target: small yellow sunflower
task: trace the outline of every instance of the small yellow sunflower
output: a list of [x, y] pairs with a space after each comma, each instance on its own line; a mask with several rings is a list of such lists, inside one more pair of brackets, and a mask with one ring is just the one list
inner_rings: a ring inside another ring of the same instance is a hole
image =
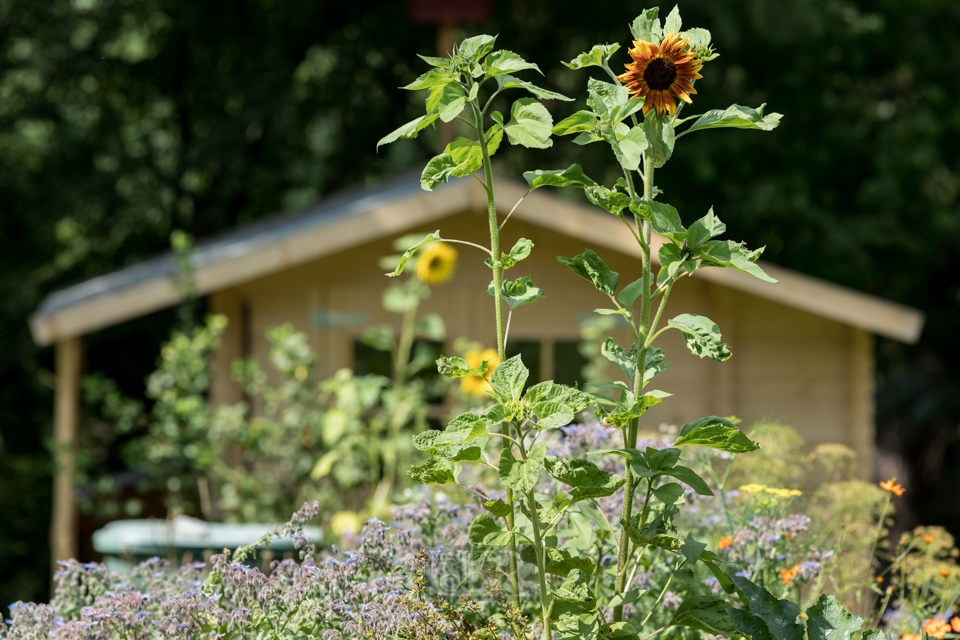
[[455, 270], [458, 253], [454, 248], [444, 242], [438, 242], [430, 245], [422, 251], [417, 261], [416, 270], [416, 275], [422, 282], [434, 285], [442, 283], [452, 278]]
[[644, 116], [653, 108], [659, 116], [666, 112], [673, 116], [676, 111], [675, 97], [692, 104], [689, 94], [695, 94], [692, 81], [703, 77], [699, 74], [703, 64], [692, 49], [685, 52], [690, 38], [679, 40], [679, 33], [671, 32], [664, 37], [659, 46], [647, 41], [633, 41], [635, 48], [627, 50], [633, 61], [625, 65], [627, 71], [619, 76], [618, 80], [626, 86], [632, 96], [645, 96], [643, 111]]
[[488, 360], [488, 370], [486, 376], [471, 376], [462, 378], [460, 385], [461, 390], [478, 397], [483, 397], [487, 391], [493, 390], [488, 381], [492, 372], [499, 364], [498, 352], [494, 349], [487, 349], [483, 351], [471, 351], [466, 353], [464, 357], [471, 369], [480, 366], [482, 361]]

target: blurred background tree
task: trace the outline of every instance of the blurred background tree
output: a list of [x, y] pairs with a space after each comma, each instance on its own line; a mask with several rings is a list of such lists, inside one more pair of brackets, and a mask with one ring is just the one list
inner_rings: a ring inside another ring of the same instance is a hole
[[[369, 183], [432, 156], [436, 133], [375, 153], [376, 140], [417, 114], [416, 95], [397, 89], [420, 73], [414, 54], [434, 54], [436, 29], [409, 24], [403, 2], [319, 3], [304, 0], [0, 0], [0, 405], [0, 602], [47, 597], [52, 352], [35, 348], [25, 322], [45, 294], [62, 286], [132, 263], [167, 248], [171, 230], [179, 227], [198, 237], [284, 209], [296, 208], [343, 187]], [[960, 454], [960, 344], [954, 335], [960, 303], [960, 154], [960, 86], [955, 77], [960, 64], [960, 6], [954, 0], [754, 0], [680, 1], [685, 21], [711, 29], [721, 58], [707, 65], [695, 103], [697, 112], [735, 102], [751, 106], [766, 102], [785, 115], [775, 139], [721, 133], [694, 140], [671, 162], [688, 163], [693, 182], [659, 184], [688, 220], [716, 205], [734, 236], [767, 247], [766, 260], [923, 309], [929, 318], [920, 344], [911, 347], [879, 341], [878, 436], [882, 473], [895, 473], [909, 489], [899, 510], [903, 527], [940, 523], [960, 535], [960, 468], [950, 463]], [[596, 42], [628, 43], [627, 23], [647, 4], [595, 0], [589, 10], [569, 0], [494, 1], [490, 23], [462, 25], [463, 33], [499, 32], [501, 45], [541, 65], [552, 88], [569, 91], [587, 78], [559, 65]], [[143, 383], [177, 314], [173, 309], [100, 332], [87, 339], [86, 369], [117, 379], [126, 395], [143, 397]], [[504, 173], [521, 166], [563, 167], [577, 159], [598, 180], [611, 170], [591, 148], [562, 144], [534, 158], [513, 147], [499, 162]], [[555, 119], [581, 106], [553, 104]]]

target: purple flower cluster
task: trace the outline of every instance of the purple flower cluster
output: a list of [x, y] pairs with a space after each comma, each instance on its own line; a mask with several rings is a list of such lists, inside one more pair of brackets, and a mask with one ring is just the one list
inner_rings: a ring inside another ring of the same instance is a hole
[[[153, 558], [140, 563], [127, 577], [110, 576], [102, 564], [65, 561], [56, 576], [56, 594], [51, 604], [17, 603], [10, 607], [10, 617], [0, 624], [0, 638], [7, 640], [131, 640], [319, 637], [328, 640], [340, 640], [357, 637], [392, 637], [412, 614], [400, 598], [410, 590], [418, 550], [424, 547], [420, 527], [400, 531], [375, 518], [366, 523], [355, 550], [318, 552], [302, 533], [303, 524], [316, 515], [316, 503], [306, 505], [274, 533], [293, 536], [301, 559], [275, 560], [264, 571], [244, 562], [265, 539], [231, 553], [213, 555], [208, 563], [194, 563], [173, 570], [165, 559]], [[426, 505], [414, 505], [399, 515], [412, 515], [424, 521], [431, 518], [444, 523], [451, 518], [470, 517], [469, 508], [444, 505], [444, 518], [436, 519]]]

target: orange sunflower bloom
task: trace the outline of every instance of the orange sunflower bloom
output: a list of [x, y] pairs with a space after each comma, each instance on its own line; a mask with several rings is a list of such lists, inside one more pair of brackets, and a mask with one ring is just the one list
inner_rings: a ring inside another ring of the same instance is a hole
[[897, 497], [902, 496], [906, 489], [901, 485], [895, 483], [895, 479], [891, 479], [879, 483], [880, 487], [885, 490], [895, 494]]
[[651, 109], [655, 109], [658, 115], [669, 113], [672, 117], [676, 111], [675, 97], [692, 104], [690, 94], [695, 94], [692, 81], [703, 77], [698, 73], [702, 68], [703, 63], [692, 50], [685, 51], [689, 42], [689, 37], [679, 41], [679, 33], [672, 32], [667, 34], [658, 46], [646, 41], [633, 41], [634, 48], [627, 50], [633, 61], [625, 65], [627, 71], [619, 76], [618, 80], [626, 86], [632, 96], [641, 96], [645, 98], [642, 112], [645, 116]]
[[951, 625], [939, 620], [933, 619], [928, 619], [923, 626], [923, 631], [927, 633], [930, 636], [938, 640], [942, 640], [947, 633], [951, 631]]

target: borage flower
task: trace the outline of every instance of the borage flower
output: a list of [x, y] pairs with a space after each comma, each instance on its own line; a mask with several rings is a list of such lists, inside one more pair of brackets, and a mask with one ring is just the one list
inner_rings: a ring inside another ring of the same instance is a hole
[[688, 47], [689, 37], [679, 41], [679, 33], [672, 32], [667, 34], [658, 46], [646, 41], [634, 41], [634, 48], [627, 51], [634, 62], [626, 64], [626, 72], [617, 77], [626, 86], [632, 96], [644, 96], [643, 114], [645, 115], [654, 108], [659, 116], [668, 112], [672, 117], [676, 111], [675, 97], [692, 104], [689, 94], [695, 94], [692, 81], [702, 77], [698, 72], [702, 69], [702, 62], [696, 55], [692, 49], [685, 51]]

